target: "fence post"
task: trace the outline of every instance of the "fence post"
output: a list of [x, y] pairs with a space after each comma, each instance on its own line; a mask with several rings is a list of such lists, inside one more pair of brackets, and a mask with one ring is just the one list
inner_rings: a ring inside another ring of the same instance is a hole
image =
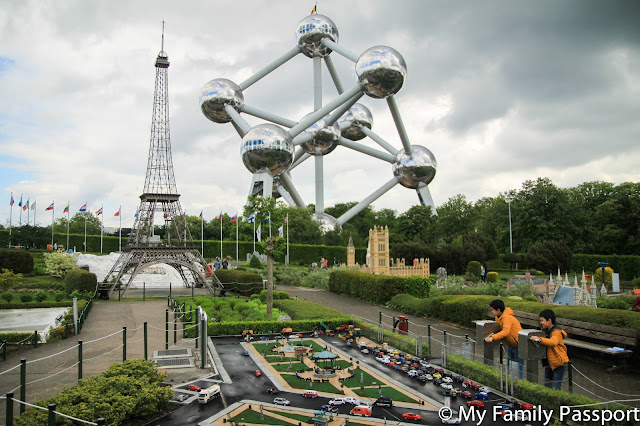
[[[25, 358], [21, 358], [20, 381], [20, 401], [26, 401], [26, 364], [27, 360]], [[20, 414], [24, 413], [26, 408], [24, 404], [20, 404]]]
[[428, 354], [430, 357], [432, 353], [431, 349], [432, 345], [431, 336], [431, 326], [429, 323], [427, 327], [428, 329]]
[[503, 384], [503, 368], [504, 370], [503, 361], [503, 354], [502, 347], [503, 343], [500, 343], [499, 355], [500, 373], [500, 391], [502, 392], [504, 391]]
[[177, 342], [177, 316], [176, 309], [174, 306], [173, 315], [173, 334], [174, 340], [173, 338], [174, 344], [175, 346]]
[[7, 341], [3, 341], [2, 346], [2, 360], [5, 361], [6, 361], [7, 351]]
[[78, 380], [79, 382], [82, 378], [83, 374], [82, 370], [83, 356], [83, 352], [82, 347], [83, 341], [79, 339], [78, 344]]
[[56, 414], [55, 412], [56, 404], [49, 404], [48, 407], [48, 426], [55, 426], [56, 422]]
[[147, 360], [148, 358], [148, 343], [147, 336], [148, 338], [147, 329], [147, 322], [144, 322], [144, 359]]
[[165, 350], [168, 350], [169, 334], [169, 328], [168, 324], [169, 322], [169, 311], [170, 310], [166, 309], [165, 320]]
[[147, 282], [143, 281], [143, 301], [147, 300], [146, 299], [146, 283]]
[[202, 334], [201, 332], [202, 337], [201, 344], [201, 368], [204, 369], [206, 365], [206, 345], [207, 347], [206, 339], [207, 333], [206, 326], [206, 322], [203, 315], [201, 322]]
[[569, 392], [572, 393], [573, 393], [573, 369], [571, 361], [569, 361], [568, 364], [568, 380]]
[[34, 331], [34, 348], [37, 348], [38, 336], [38, 332], [36, 331], [38, 330]]
[[6, 395], [6, 420], [5, 422], [7, 426], [12, 426], [13, 424], [13, 396], [14, 396], [13, 392], [8, 392]]

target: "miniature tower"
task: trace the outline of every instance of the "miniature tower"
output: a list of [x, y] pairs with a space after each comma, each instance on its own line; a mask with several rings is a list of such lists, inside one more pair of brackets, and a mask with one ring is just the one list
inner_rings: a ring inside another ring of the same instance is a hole
[[374, 274], [389, 274], [389, 231], [387, 226], [383, 227], [374, 226], [374, 228], [369, 231], [369, 242], [370, 262], [371, 272]]
[[348, 245], [347, 254], [347, 266], [349, 267], [356, 266], [355, 259], [355, 247], [351, 236], [350, 236]]
[[[206, 285], [212, 294], [213, 289], [205, 274], [208, 266], [194, 244], [186, 223], [186, 218], [179, 201], [172, 163], [169, 124], [168, 83], [168, 56], [164, 50], [164, 24], [163, 22], [162, 48], [155, 61], [156, 73], [155, 88], [149, 154], [144, 188], [130, 237], [119, 258], [105, 278], [101, 286], [101, 291], [108, 289], [109, 296], [118, 282], [124, 286], [125, 293], [135, 276], [145, 268], [153, 264], [164, 263], [176, 269], [183, 280], [185, 287]], [[154, 232], [154, 219], [159, 219], [166, 231], [166, 240], [161, 240]], [[218, 287], [222, 287], [216, 277], [212, 276]]]

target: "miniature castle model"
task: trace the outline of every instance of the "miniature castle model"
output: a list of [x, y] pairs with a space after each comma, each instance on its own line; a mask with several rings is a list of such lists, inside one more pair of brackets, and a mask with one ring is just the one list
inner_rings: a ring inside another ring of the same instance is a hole
[[347, 268], [359, 269], [362, 272], [372, 274], [380, 274], [407, 277], [413, 276], [430, 277], [430, 261], [428, 258], [424, 259], [414, 259], [414, 266], [406, 266], [404, 258], [400, 259], [396, 259], [395, 263], [391, 265], [389, 250], [389, 231], [388, 226], [382, 227], [375, 226], [369, 232], [369, 239], [366, 260], [366, 265], [360, 265], [355, 262], [355, 249], [352, 239], [350, 238], [347, 250]]
[[589, 286], [584, 270], [582, 274], [581, 286], [578, 285], [578, 278], [574, 276], [574, 282], [573, 287], [570, 283], [567, 272], [563, 280], [559, 269], [558, 274], [555, 280], [551, 274], [547, 282], [545, 279], [546, 289], [543, 293], [543, 303], [597, 307], [596, 300], [599, 295], [606, 296], [607, 291], [603, 284], [602, 289], [598, 289], [596, 284], [591, 282]]

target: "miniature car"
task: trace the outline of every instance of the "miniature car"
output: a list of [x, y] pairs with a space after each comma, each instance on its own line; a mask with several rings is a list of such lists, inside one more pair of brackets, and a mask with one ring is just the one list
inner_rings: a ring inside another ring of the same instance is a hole
[[483, 386], [478, 389], [478, 392], [491, 393], [491, 389], [487, 387]]
[[333, 398], [327, 403], [334, 406], [338, 405], [342, 405], [346, 403], [345, 399], [343, 398]]
[[471, 392], [469, 391], [464, 391], [460, 394], [465, 398], [471, 398], [472, 396]]
[[435, 380], [436, 378], [438, 379], [442, 378], [442, 377], [441, 373], [435, 372], [432, 375], [432, 376]]
[[279, 397], [275, 397], [277, 398], [274, 398], [273, 403], [279, 405], [283, 405], [287, 406], [290, 405], [290, 401], [284, 398]]
[[354, 397], [347, 397], [343, 398], [343, 401], [353, 405], [360, 405], [360, 401], [356, 398]]
[[490, 397], [489, 396], [487, 393], [483, 392], [478, 392], [476, 393], [475, 394], [475, 398], [480, 399], [486, 400]]
[[447, 383], [443, 383], [439, 386], [442, 387], [444, 389], [448, 390], [452, 390], [453, 388], [453, 386], [451, 384]]
[[462, 391], [456, 388], [452, 388], [451, 391], [451, 396], [455, 397], [462, 394]]
[[469, 406], [484, 407], [484, 405], [483, 401], [479, 400], [473, 400], [471, 401], [467, 401], [467, 405]]
[[317, 392], [316, 391], [308, 390], [303, 393], [303, 397], [308, 398], [317, 398], [318, 396]]
[[442, 424], [456, 425], [461, 424], [461, 422], [460, 418], [456, 417], [449, 417], [451, 418], [441, 420]]
[[434, 370], [436, 372], [442, 374], [444, 373], [444, 369], [440, 367], [435, 367]]
[[453, 374], [452, 377], [453, 381], [459, 383], [463, 383], [464, 379], [462, 376]]
[[362, 349], [361, 348], [361, 353], [366, 354], [370, 353], [369, 352], [369, 351], [366, 347]]
[[255, 373], [254, 373], [256, 377], [259, 377], [263, 374], [259, 371], [261, 370], [255, 370]]
[[417, 377], [419, 375], [417, 370], [409, 370], [407, 373], [408, 376], [411, 377]]
[[419, 421], [423, 418], [420, 415], [415, 413], [409, 412], [410, 413], [406, 413], [402, 414], [402, 418], [405, 420], [410, 420]]
[[534, 408], [534, 406], [532, 404], [524, 402], [519, 404], [522, 409], [533, 410]]
[[442, 381], [445, 383], [453, 383], [453, 379], [450, 377], [442, 377]]
[[175, 398], [176, 401], [181, 402], [186, 400], [189, 396], [185, 394], [178, 394]]
[[272, 394], [276, 394], [280, 391], [278, 389], [274, 388], [269, 388], [267, 391], [267, 393]]
[[245, 355], [243, 356], [249, 356], [249, 353], [246, 349], [243, 354]]
[[194, 384], [192, 384], [187, 387], [188, 390], [195, 391], [197, 392], [201, 390], [201, 387]]
[[338, 412], [338, 407], [326, 404], [320, 407], [321, 412], [322, 411], [336, 413]]

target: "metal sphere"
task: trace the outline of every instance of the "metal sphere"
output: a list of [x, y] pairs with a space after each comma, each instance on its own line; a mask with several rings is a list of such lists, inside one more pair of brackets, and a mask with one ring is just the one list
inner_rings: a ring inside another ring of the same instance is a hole
[[322, 231], [324, 233], [331, 231], [340, 231], [340, 225], [337, 220], [337, 219], [330, 215], [325, 213], [315, 213], [312, 215], [312, 219], [319, 223]]
[[323, 38], [327, 38], [336, 43], [338, 42], [339, 38], [337, 27], [331, 19], [323, 15], [313, 14], [303, 19], [298, 26], [296, 34], [297, 44], [301, 49], [303, 54], [310, 58], [319, 57], [324, 57], [330, 54], [332, 51], [321, 44]]
[[341, 135], [345, 138], [354, 141], [361, 140], [367, 136], [362, 131], [360, 125], [371, 129], [373, 125], [373, 119], [370, 110], [362, 104], [356, 103], [337, 121], [343, 128], [345, 123], [350, 126], [342, 129]]
[[[304, 143], [300, 145], [305, 152], [316, 156], [329, 154], [331, 152], [336, 148], [338, 140], [340, 136], [340, 128], [337, 122], [330, 126], [326, 124], [326, 117], [319, 120], [304, 131], [304, 133], [312, 134], [312, 140]], [[307, 117], [308, 113], [303, 119]]]
[[406, 77], [407, 71], [405, 60], [395, 49], [385, 46], [375, 46], [365, 51], [356, 62], [355, 69], [358, 81], [367, 95], [374, 98], [384, 98], [396, 94], [401, 88]]
[[405, 187], [413, 189], [417, 189], [420, 183], [429, 184], [435, 176], [437, 167], [437, 162], [432, 152], [426, 148], [418, 145], [412, 145], [412, 152], [408, 154], [402, 151], [397, 154], [393, 166], [393, 174], [398, 179], [399, 183]]
[[294, 149], [292, 139], [290, 134], [282, 128], [273, 124], [260, 124], [248, 131], [243, 138], [241, 150], [241, 154], [243, 162], [246, 168], [252, 173], [259, 171], [269, 171], [271, 175], [276, 176], [287, 169], [293, 163]]
[[244, 103], [244, 98], [241, 88], [233, 82], [227, 79], [219, 78], [208, 82], [201, 90], [200, 103], [201, 110], [206, 117], [210, 120], [217, 123], [226, 123], [232, 121], [231, 118], [224, 109], [226, 105], [229, 105], [239, 112]]

